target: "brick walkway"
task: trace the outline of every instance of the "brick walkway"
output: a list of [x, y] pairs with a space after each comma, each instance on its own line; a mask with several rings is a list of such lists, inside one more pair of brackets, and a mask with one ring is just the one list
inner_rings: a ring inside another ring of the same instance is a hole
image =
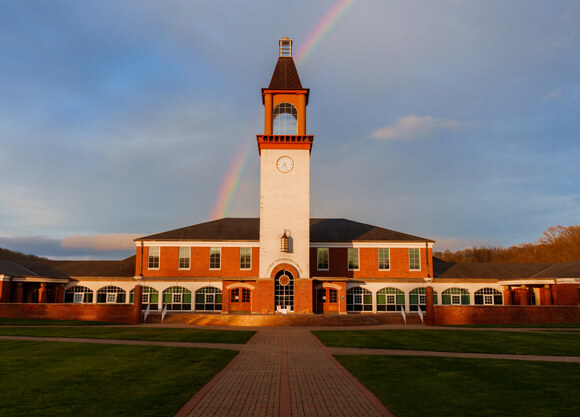
[[269, 328], [259, 330], [237, 357], [219, 374], [190, 400], [176, 416], [182, 417], [207, 416], [392, 416], [384, 406], [357, 380], [348, 373], [328, 352], [318, 340], [307, 329], [287, 328]]

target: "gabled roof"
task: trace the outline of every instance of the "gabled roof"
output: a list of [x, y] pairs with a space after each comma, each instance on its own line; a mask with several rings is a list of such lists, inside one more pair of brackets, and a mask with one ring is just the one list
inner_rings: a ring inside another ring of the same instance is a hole
[[37, 275], [36, 273], [30, 270], [16, 262], [8, 260], [0, 260], [0, 274], [14, 276], [30, 276]]
[[44, 262], [38, 262], [22, 261], [16, 262], [0, 260], [0, 274], [5, 274], [14, 276], [25, 277], [35, 276], [57, 278], [84, 277], [95, 277], [99, 276], [108, 277], [130, 277], [134, 276], [135, 270], [135, 256], [121, 260], [99, 261], [87, 260], [65, 261], [58, 261], [48, 260]]
[[532, 276], [534, 278], [580, 278], [580, 260], [576, 260], [552, 265], [541, 271]]
[[474, 278], [513, 279], [529, 278], [551, 266], [551, 264], [504, 263], [459, 263], [433, 262], [434, 278], [448, 278], [452, 279], [461, 278]]
[[[225, 218], [156, 234], [140, 238], [134, 241], [159, 240], [229, 241], [259, 241], [259, 218]], [[340, 242], [363, 241], [394, 241], [417, 242], [434, 242], [431, 240], [414, 236], [379, 227], [340, 218], [323, 219], [310, 219], [310, 242]]]
[[294, 90], [303, 89], [297, 70], [292, 57], [279, 57], [272, 77], [268, 88], [278, 90], [289, 89]]

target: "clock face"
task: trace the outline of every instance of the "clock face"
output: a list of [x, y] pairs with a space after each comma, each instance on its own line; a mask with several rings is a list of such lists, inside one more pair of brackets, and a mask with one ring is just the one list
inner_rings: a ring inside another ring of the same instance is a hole
[[291, 171], [293, 169], [294, 165], [294, 161], [288, 156], [282, 156], [277, 160], [276, 165], [276, 166], [279, 171], [283, 173], [287, 173]]

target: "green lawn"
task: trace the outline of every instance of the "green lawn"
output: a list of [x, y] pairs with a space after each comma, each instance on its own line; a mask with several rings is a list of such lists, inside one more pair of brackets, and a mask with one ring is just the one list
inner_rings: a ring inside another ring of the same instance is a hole
[[326, 346], [341, 347], [374, 348], [416, 350], [482, 353], [493, 353], [537, 355], [580, 356], [580, 333], [522, 332], [461, 330], [363, 330], [359, 331], [317, 331], [313, 332]]
[[220, 350], [164, 347], [16, 341], [0, 341], [0, 416], [84, 416], [172, 416], [198, 390], [206, 383], [235, 356], [236, 352]]
[[472, 417], [497, 416], [577, 417], [580, 413], [580, 396], [577, 391], [580, 384], [580, 364], [505, 360], [382, 356], [337, 356], [338, 360], [365, 385], [398, 417], [433, 416], [468, 416]]
[[481, 328], [547, 328], [545, 329], [554, 328], [558, 329], [561, 328], [580, 329], [580, 323], [557, 323], [553, 324], [484, 324], [468, 325], [446, 326], [447, 327], [458, 327]]
[[116, 323], [101, 322], [97, 321], [87, 321], [65, 320], [58, 320], [36, 319], [29, 319], [7, 318], [0, 318], [0, 325], [12, 325], [16, 326], [25, 325], [32, 325], [36, 326], [47, 325], [77, 326], [88, 326], [109, 325]]
[[255, 332], [250, 331], [210, 330], [179, 328], [128, 327], [24, 327], [0, 327], [0, 335], [53, 337], [110, 339], [131, 340], [167, 341], [184, 342], [213, 343], [224, 343], [245, 344]]

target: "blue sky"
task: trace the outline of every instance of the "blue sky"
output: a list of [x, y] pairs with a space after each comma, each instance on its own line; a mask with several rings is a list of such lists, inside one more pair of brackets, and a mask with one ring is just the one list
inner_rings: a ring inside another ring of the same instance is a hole
[[[0, 2], [0, 247], [57, 258], [119, 258], [132, 254], [132, 238], [207, 221], [227, 170], [242, 146], [264, 130], [260, 88], [268, 86], [277, 57], [277, 40], [284, 35], [293, 38], [296, 51], [336, 1], [227, 1], [223, 0], [57, 1]], [[298, 68], [304, 86], [311, 89], [307, 131], [316, 137], [311, 159], [311, 217], [343, 217], [437, 240], [436, 250], [484, 244], [508, 245], [534, 241], [550, 226], [578, 224], [580, 215], [580, 46], [580, 3], [576, 1], [414, 1], [358, 0]], [[233, 217], [258, 217], [259, 159], [257, 149], [252, 154], [229, 214]]]

